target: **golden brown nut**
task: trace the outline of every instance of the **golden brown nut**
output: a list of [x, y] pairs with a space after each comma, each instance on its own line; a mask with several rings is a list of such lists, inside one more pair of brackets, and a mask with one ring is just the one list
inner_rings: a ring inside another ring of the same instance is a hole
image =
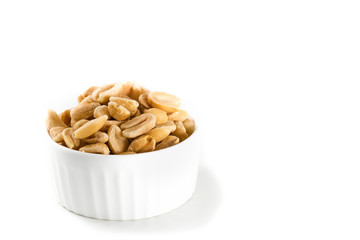
[[100, 131], [107, 132], [108, 132], [109, 128], [113, 125], [119, 126], [126, 121], [109, 120], [107, 120], [104, 124], [102, 128], [101, 127]]
[[184, 121], [188, 116], [187, 112], [184, 110], [179, 110], [179, 111], [172, 113], [168, 114], [168, 120], [173, 121]]
[[83, 139], [84, 142], [88, 144], [101, 143], [106, 143], [108, 140], [109, 139], [108, 134], [107, 134], [103, 132], [99, 131], [95, 133], [87, 138]]
[[173, 146], [179, 143], [179, 138], [175, 136], [171, 136], [171, 135], [167, 137], [163, 140], [163, 141], [156, 145], [155, 150], [160, 150], [168, 147]]
[[59, 143], [60, 142], [64, 141], [63, 140], [62, 132], [65, 128], [60, 126], [58, 127], [54, 127], [50, 129], [49, 134], [54, 141]]
[[118, 105], [114, 102], [109, 102], [108, 106], [108, 110], [109, 110], [111, 116], [115, 119], [119, 121], [121, 121], [129, 118], [130, 116], [130, 111], [128, 110], [124, 107], [120, 105]]
[[169, 113], [172, 113], [180, 110], [181, 100], [176, 96], [163, 92], [151, 92], [148, 96], [148, 100], [151, 106], [161, 109]]
[[119, 95], [123, 84], [121, 83], [116, 83], [113, 87], [105, 91], [99, 93], [99, 97], [95, 100], [98, 102], [102, 104], [104, 104], [108, 102], [110, 98], [110, 97], [114, 96], [118, 96]]
[[48, 113], [46, 121], [46, 125], [48, 132], [51, 128], [60, 126], [66, 128], [67, 126], [60, 118], [55, 111], [50, 109], [49, 111], [48, 109]]
[[88, 96], [75, 107], [71, 110], [70, 115], [72, 120], [77, 121], [83, 119], [87, 119], [93, 116], [94, 111], [96, 107], [100, 106], [100, 104], [96, 102], [93, 102], [91, 96]]
[[172, 132], [176, 130], [176, 128], [175, 124], [171, 121], [168, 122], [163, 124], [157, 125], [156, 126], [156, 127], [145, 134], [152, 136], [155, 140], [157, 142], [159, 142], [163, 140]]
[[117, 106], [122, 106], [127, 109], [130, 113], [130, 116], [134, 115], [138, 110], [139, 103], [136, 101], [135, 100], [118, 97], [110, 97], [110, 102], [112, 102], [116, 103]]
[[67, 147], [73, 149], [77, 149], [80, 145], [80, 140], [73, 137], [73, 129], [71, 128], [67, 128], [62, 131], [62, 133], [63, 139]]
[[68, 127], [71, 126], [71, 122], [70, 109], [68, 109], [64, 111], [59, 115], [60, 118]]
[[72, 127], [74, 131], [76, 130], [89, 121], [90, 120], [85, 119], [81, 119], [83, 120], [80, 120], [74, 123]]
[[180, 140], [180, 142], [184, 141], [187, 137], [188, 139], [188, 133], [187, 135], [186, 130], [182, 122], [176, 122], [175, 125], [176, 125], [176, 129], [172, 134], [172, 135], [177, 136]]
[[129, 146], [128, 151], [139, 153], [153, 151], [155, 148], [156, 142], [154, 138], [148, 135], [144, 135], [135, 139], [131, 142]]
[[112, 84], [106, 84], [102, 86], [97, 88], [97, 89], [92, 92], [91, 96], [93, 101], [98, 101], [99, 97], [100, 97], [100, 93], [106, 92], [108, 90], [114, 87], [115, 85], [115, 83], [110, 83]]
[[98, 118], [104, 115], [108, 116], [108, 119], [112, 118], [111, 117], [110, 113], [108, 109], [108, 106], [104, 105], [100, 105], [102, 106], [97, 106], [99, 107], [95, 108], [94, 113], [94, 117], [97, 118]]
[[148, 94], [141, 94], [139, 97], [138, 101], [143, 107], [149, 109], [147, 108], [151, 108], [151, 106], [148, 101]]
[[101, 116], [101, 117], [91, 120], [83, 125], [75, 131], [74, 130], [73, 137], [74, 137], [78, 139], [83, 139], [88, 137], [100, 130], [103, 125], [108, 118], [106, 115]]
[[139, 136], [147, 132], [152, 129], [155, 125], [156, 123], [156, 119], [154, 115], [149, 113], [144, 113], [139, 116], [132, 119], [122, 124], [121, 127], [123, 136], [129, 138], [134, 138]]
[[156, 118], [156, 124], [160, 124], [165, 123], [168, 121], [168, 117], [166, 112], [160, 109], [156, 108], [151, 108], [149, 109], [144, 109], [145, 114], [146, 113], [150, 113], [153, 114]]
[[82, 152], [93, 153], [98, 154], [102, 154], [109, 155], [110, 151], [107, 145], [103, 143], [96, 143], [94, 144], [87, 145], [85, 146], [80, 148], [79, 151]]
[[182, 122], [186, 130], [186, 132], [189, 136], [193, 134], [192, 133], [195, 131], [195, 124], [193, 120], [189, 119], [186, 119]]
[[126, 151], [129, 145], [129, 142], [127, 138], [123, 137], [121, 133], [121, 129], [117, 126], [116, 125], [112, 125], [109, 129], [108, 133], [109, 139], [108, 144], [113, 154], [119, 154]]

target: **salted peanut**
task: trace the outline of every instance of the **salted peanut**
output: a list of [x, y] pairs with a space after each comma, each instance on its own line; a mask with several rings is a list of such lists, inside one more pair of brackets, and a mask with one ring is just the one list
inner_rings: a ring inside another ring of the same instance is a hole
[[154, 127], [159, 128], [164, 127], [169, 128], [171, 132], [174, 132], [176, 130], [176, 126], [174, 122], [172, 121], [166, 121], [168, 122], [162, 124], [158, 124]]
[[117, 120], [120, 121], [127, 119], [130, 117], [130, 111], [128, 110], [124, 107], [120, 105], [118, 105], [114, 102], [109, 102], [108, 107], [109, 112], [112, 117]]
[[62, 121], [68, 126], [72, 125], [71, 124], [71, 122], [70, 109], [66, 109], [68, 110], [63, 111], [59, 116]]
[[155, 148], [156, 142], [154, 138], [148, 135], [144, 135], [135, 139], [131, 142], [129, 146], [128, 151], [139, 153], [153, 151]]
[[179, 110], [179, 111], [172, 113], [168, 114], [168, 119], [172, 121], [184, 121], [188, 116], [187, 112], [184, 110]]
[[165, 123], [168, 121], [168, 117], [165, 111], [162, 110], [157, 108], [151, 108], [149, 109], [144, 109], [145, 114], [146, 113], [150, 113], [153, 114], [156, 118], [156, 124], [160, 124]]
[[81, 127], [82, 126], [90, 120], [85, 119], [81, 119], [83, 120], [80, 120], [75, 123], [74, 123], [72, 127], [74, 131]]
[[60, 127], [54, 127], [50, 129], [49, 134], [52, 139], [56, 142], [62, 142], [63, 140], [62, 131], [66, 128], [64, 127], [58, 126]]
[[182, 122], [186, 130], [186, 132], [189, 136], [192, 135], [192, 134], [195, 130], [195, 124], [193, 120], [189, 119], [186, 119], [183, 121]]
[[166, 127], [162, 127], [158, 128], [155, 128], [146, 133], [147, 135], [151, 136], [156, 140], [154, 141], [159, 142], [165, 139], [171, 133], [171, 129]]
[[110, 151], [107, 145], [103, 143], [94, 143], [96, 144], [91, 144], [84, 146], [79, 149], [80, 152], [93, 153], [98, 154], [102, 154], [109, 155], [110, 153]]
[[110, 97], [114, 96], [118, 96], [119, 95], [123, 84], [121, 83], [115, 83], [115, 85], [111, 88], [107, 90], [100, 93], [99, 96], [96, 101], [102, 104], [104, 104], [108, 102]]
[[152, 114], [148, 113], [144, 113], [139, 116], [132, 119], [122, 124], [121, 127], [123, 136], [129, 138], [134, 138], [139, 136], [147, 132], [153, 128], [155, 126], [156, 122], [156, 117]]
[[142, 90], [140, 85], [136, 83], [134, 83], [129, 94], [129, 96], [130, 98], [135, 100], [138, 101], [139, 97], [142, 93]]
[[180, 110], [181, 100], [176, 96], [163, 92], [151, 92], [148, 96], [148, 100], [151, 106], [154, 107], [161, 109], [169, 113], [172, 113]]
[[62, 133], [63, 139], [67, 147], [73, 149], [77, 149], [80, 145], [80, 140], [73, 137], [73, 129], [71, 128], [67, 128], [62, 131]]
[[97, 118], [98, 118], [104, 115], [107, 115], [110, 120], [111, 116], [107, 106], [105, 105], [100, 105], [102, 106], [98, 106], [94, 111], [94, 117]]
[[88, 137], [100, 130], [103, 125], [108, 118], [106, 115], [104, 115], [100, 117], [89, 121], [83, 125], [75, 131], [74, 130], [73, 137], [74, 137], [78, 139], [83, 139]]
[[177, 122], [175, 123], [176, 127], [176, 129], [173, 133], [172, 131], [172, 135], [176, 136], [180, 139], [180, 143], [181, 142], [187, 138], [188, 138], [188, 133], [187, 135], [186, 130], [182, 122]]
[[109, 138], [108, 139], [108, 134], [107, 134], [103, 132], [99, 131], [95, 133], [87, 138], [83, 139], [84, 142], [89, 144], [100, 143], [105, 143], [107, 142]]
[[132, 154], [136, 154], [136, 152], [127, 151], [125, 152], [120, 153], [120, 155], [127, 155]]
[[92, 96], [88, 96], [75, 107], [70, 111], [70, 115], [72, 120], [77, 121], [82, 119], [86, 119], [92, 117], [95, 109], [97, 107], [101, 105], [95, 101], [94, 103], [91, 97]]
[[113, 154], [119, 154], [126, 151], [129, 145], [129, 142], [127, 138], [123, 137], [121, 133], [121, 130], [118, 126], [114, 125], [113, 125], [109, 128], [108, 133], [109, 139], [108, 144]]
[[92, 95], [95, 90], [98, 89], [98, 86], [92, 86], [85, 91], [84, 92], [82, 95], [85, 97]]
[[46, 125], [48, 132], [51, 128], [60, 126], [66, 128], [67, 126], [60, 118], [57, 113], [53, 110], [49, 109], [48, 112], [48, 114], [45, 122], [46, 124]]
[[93, 100], [93, 101], [97, 101], [100, 95], [100, 93], [102, 93], [114, 87], [115, 85], [115, 83], [110, 83], [112, 84], [106, 84], [102, 86], [97, 88], [97, 89], [92, 92], [91, 96]]
[[119, 126], [126, 121], [109, 120], [107, 120], [104, 124], [102, 128], [101, 127], [100, 131], [107, 132], [108, 132], [109, 128], [113, 125]]
[[119, 95], [124, 95], [129, 96], [132, 89], [132, 87], [134, 84], [134, 82], [133, 81], [129, 81], [123, 84], [121, 89]]
[[179, 143], [179, 138], [175, 136], [171, 136], [171, 135], [167, 137], [163, 140], [163, 141], [156, 145], [155, 150], [159, 150], [169, 147], [173, 146]]
[[136, 101], [135, 100], [118, 97], [110, 97], [110, 102], [114, 102], [115, 103], [119, 106], [123, 106], [125, 108], [130, 112], [130, 116], [134, 115], [138, 110], [139, 103]]
[[139, 97], [138, 101], [143, 107], [149, 109], [147, 108], [151, 108], [151, 105], [149, 103], [147, 97], [148, 99], [148, 94], [141, 94]]

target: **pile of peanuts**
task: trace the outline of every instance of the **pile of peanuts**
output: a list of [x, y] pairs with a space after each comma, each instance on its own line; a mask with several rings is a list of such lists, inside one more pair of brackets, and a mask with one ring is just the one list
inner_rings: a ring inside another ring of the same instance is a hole
[[46, 121], [46, 126], [49, 134], [54, 141], [69, 148], [83, 152], [101, 154], [131, 154], [140, 153], [163, 149], [177, 144], [183, 141], [191, 135], [195, 129], [194, 121], [188, 118], [188, 113], [184, 110], [180, 109], [181, 99], [171, 94], [160, 92], [152, 92], [134, 82], [127, 82], [125, 83], [119, 83], [107, 84], [99, 87], [93, 86], [88, 89], [78, 97], [78, 105], [71, 109], [67, 109], [58, 115], [55, 111], [49, 109]]

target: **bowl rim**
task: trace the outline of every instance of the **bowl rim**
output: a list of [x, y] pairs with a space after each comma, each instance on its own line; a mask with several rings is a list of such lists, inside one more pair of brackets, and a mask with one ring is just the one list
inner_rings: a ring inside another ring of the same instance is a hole
[[142, 156], [148, 156], [152, 154], [164, 153], [166, 151], [171, 151], [180, 147], [184, 146], [184, 144], [188, 144], [194, 137], [192, 136], [197, 135], [198, 135], [199, 129], [199, 127], [197, 121], [195, 122], [195, 120], [191, 118], [195, 123], [195, 128], [194, 132], [186, 139], [183, 141], [173, 146], [158, 150], [154, 151], [140, 153], [132, 154], [109, 154], [109, 155], [93, 153], [81, 152], [77, 150], [68, 148], [68, 147], [59, 144], [54, 141], [50, 136], [48, 132], [49, 131], [46, 131], [47, 139], [51, 142], [53, 142], [50, 144], [56, 145], [56, 147], [62, 150], [71, 152], [72, 153], [79, 154], [85, 157], [88, 156], [88, 157], [105, 158], [119, 159], [132, 158], [138, 158]]

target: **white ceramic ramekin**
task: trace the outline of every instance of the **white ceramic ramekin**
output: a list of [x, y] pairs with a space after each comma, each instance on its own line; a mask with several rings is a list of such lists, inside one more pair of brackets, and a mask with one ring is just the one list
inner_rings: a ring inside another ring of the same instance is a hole
[[126, 155], [105, 155], [85, 153], [69, 149], [56, 143], [49, 137], [55, 181], [60, 204], [70, 211], [81, 215], [98, 219], [113, 220], [132, 220], [146, 218], [162, 214], [172, 210], [180, 206], [190, 199], [195, 189], [200, 155], [199, 132], [197, 127], [194, 133], [186, 140], [174, 146], [162, 150], [146, 153]]

